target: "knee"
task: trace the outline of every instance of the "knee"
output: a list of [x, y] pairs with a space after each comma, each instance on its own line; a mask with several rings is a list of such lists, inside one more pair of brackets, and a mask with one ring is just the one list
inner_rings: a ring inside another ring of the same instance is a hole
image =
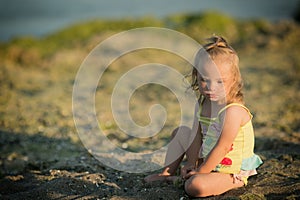
[[192, 197], [204, 197], [208, 196], [207, 194], [207, 190], [205, 185], [200, 177], [196, 175], [188, 179], [185, 183], [185, 190], [188, 195]]

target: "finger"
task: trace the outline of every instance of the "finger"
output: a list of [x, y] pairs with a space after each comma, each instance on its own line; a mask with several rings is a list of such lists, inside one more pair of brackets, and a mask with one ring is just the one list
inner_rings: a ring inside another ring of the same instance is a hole
[[181, 168], [181, 173], [185, 173], [186, 170], [183, 168]]
[[191, 171], [185, 175], [185, 179], [187, 179], [196, 174], [196, 172], [195, 171]]
[[182, 168], [181, 170], [181, 174], [182, 176], [187, 174], [187, 169], [186, 168]]

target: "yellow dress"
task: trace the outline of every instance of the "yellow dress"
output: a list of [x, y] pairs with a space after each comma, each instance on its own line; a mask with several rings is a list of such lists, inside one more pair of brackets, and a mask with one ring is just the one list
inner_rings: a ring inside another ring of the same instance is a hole
[[[254, 133], [252, 123], [252, 115], [248, 109], [243, 104], [233, 103], [226, 106], [220, 110], [216, 118], [209, 118], [201, 116], [201, 106], [198, 113], [198, 117], [202, 130], [203, 137], [202, 142], [202, 146], [198, 157], [205, 159], [209, 153], [215, 146], [222, 132], [222, 126], [221, 119], [224, 117], [226, 109], [231, 106], [240, 106], [244, 108], [249, 114], [251, 118], [245, 125], [241, 126], [237, 135], [233, 143], [229, 152], [225, 156], [221, 162], [216, 166], [215, 171], [223, 173], [236, 174], [247, 171], [252, 173], [245, 173], [249, 175], [256, 174], [256, 168], [262, 164], [262, 161], [259, 156], [254, 153]], [[245, 184], [248, 182], [244, 179]]]

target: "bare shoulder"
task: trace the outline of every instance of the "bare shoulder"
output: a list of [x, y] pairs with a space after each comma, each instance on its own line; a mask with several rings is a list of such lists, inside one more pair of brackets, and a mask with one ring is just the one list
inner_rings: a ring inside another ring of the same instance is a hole
[[241, 125], [243, 125], [247, 123], [251, 118], [248, 112], [244, 107], [236, 105], [235, 105], [228, 107], [226, 110], [226, 117], [235, 119], [235, 120], [239, 121]]

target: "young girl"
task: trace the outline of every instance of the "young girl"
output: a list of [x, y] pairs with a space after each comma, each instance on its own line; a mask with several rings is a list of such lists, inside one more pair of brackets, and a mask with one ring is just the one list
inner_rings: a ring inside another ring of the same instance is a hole
[[195, 61], [195, 65], [192, 72], [192, 82], [191, 87], [200, 92], [200, 97], [195, 109], [195, 118], [192, 130], [187, 127], [180, 127], [174, 130], [172, 134], [173, 138], [168, 147], [166, 158], [166, 166], [160, 174], [156, 174], [150, 175], [145, 178], [146, 182], [161, 180], [173, 181], [179, 178], [174, 175], [185, 155], [187, 159], [185, 166], [181, 168], [180, 176], [185, 182], [185, 190], [188, 195], [195, 197], [202, 197], [221, 194], [231, 189], [241, 187], [247, 184], [247, 178], [252, 175], [256, 174], [256, 168], [263, 163], [260, 158], [253, 152], [254, 146], [254, 134], [251, 120], [252, 116], [250, 112], [244, 105], [242, 87], [243, 86], [238, 64], [239, 60], [237, 54], [233, 48], [228, 44], [224, 38], [217, 36], [213, 36], [206, 45], [198, 51]]

